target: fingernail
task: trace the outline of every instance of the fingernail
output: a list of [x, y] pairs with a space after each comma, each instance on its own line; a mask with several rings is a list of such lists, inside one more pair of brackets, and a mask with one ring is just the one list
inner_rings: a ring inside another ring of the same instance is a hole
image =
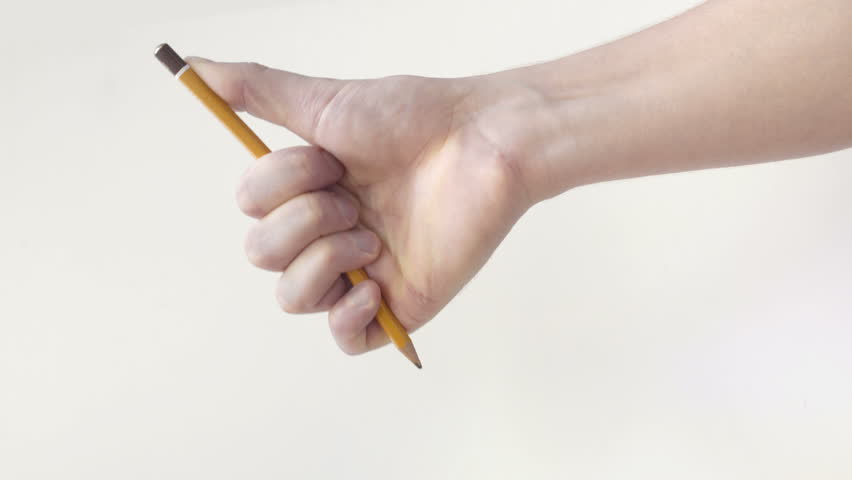
[[357, 209], [353, 206], [351, 202], [342, 198], [337, 200], [338, 207], [341, 214], [346, 220], [353, 221], [357, 219], [358, 213]]
[[324, 149], [323, 148], [322, 153], [327, 159], [331, 160], [336, 163], [339, 163], [339, 161], [333, 154], [328, 151]]
[[193, 56], [189, 56], [184, 58], [187, 63], [208, 63], [213, 61], [211, 60], [203, 57]]
[[353, 234], [353, 240], [356, 246], [365, 253], [372, 255], [378, 251], [379, 247], [379, 241], [374, 233], [364, 230]]

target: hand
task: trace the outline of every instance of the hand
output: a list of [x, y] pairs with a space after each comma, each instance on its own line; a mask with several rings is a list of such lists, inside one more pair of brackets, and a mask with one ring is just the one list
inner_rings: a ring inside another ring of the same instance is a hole
[[[288, 313], [305, 313], [329, 310], [329, 325], [340, 348], [350, 354], [362, 353], [387, 343], [386, 336], [373, 320], [382, 294], [403, 325], [411, 332], [434, 317], [478, 271], [523, 212], [531, 205], [533, 198], [525, 185], [509, 135], [498, 134], [517, 120], [511, 113], [521, 98], [537, 101], [537, 96], [513, 86], [487, 77], [450, 80], [400, 76], [374, 80], [347, 81], [311, 78], [248, 63], [227, 64], [189, 58], [192, 67], [233, 107], [290, 129], [312, 145], [275, 151], [254, 163], [241, 181], [237, 195], [239, 206], [247, 214], [260, 220], [247, 236], [246, 248], [249, 259], [260, 268], [282, 272], [277, 289], [277, 300]], [[350, 289], [340, 273], [364, 267], [372, 279]]]
[[[683, 15], [627, 38], [558, 60], [490, 75], [459, 79], [400, 77], [361, 81], [315, 79], [251, 64], [226, 64], [190, 59], [197, 72], [232, 106], [290, 129], [313, 146], [277, 151], [259, 160], [245, 176], [237, 195], [243, 210], [260, 220], [247, 239], [248, 257], [261, 267], [282, 272], [277, 295], [284, 310], [295, 313], [330, 310], [329, 321], [336, 340], [344, 351], [358, 354], [387, 342], [382, 331], [372, 322], [382, 292], [401, 322], [412, 331], [431, 319], [481, 267], [515, 222], [533, 203], [576, 186], [615, 179], [783, 159], [825, 152], [852, 145], [852, 92], [849, 88], [850, 1], [830, 0], [815, 10], [809, 0], [784, 0], [782, 8], [753, 0], [737, 2], [707, 2]], [[374, 281], [364, 282], [349, 290], [339, 273], [364, 266]], [[768, 32], [755, 42], [754, 31]], [[817, 30], [819, 35], [790, 35]]]

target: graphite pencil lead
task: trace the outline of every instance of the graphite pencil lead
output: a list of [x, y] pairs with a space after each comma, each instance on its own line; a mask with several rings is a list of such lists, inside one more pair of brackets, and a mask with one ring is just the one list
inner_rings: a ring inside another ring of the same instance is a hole
[[399, 349], [403, 355], [411, 361], [418, 369], [422, 369], [422, 364], [416, 351], [414, 347], [413, 343], [409, 342]]

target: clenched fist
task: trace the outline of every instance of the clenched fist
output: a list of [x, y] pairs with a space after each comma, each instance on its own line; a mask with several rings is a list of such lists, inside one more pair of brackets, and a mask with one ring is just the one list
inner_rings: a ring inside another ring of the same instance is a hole
[[[412, 331], [431, 319], [480, 268], [522, 213], [531, 205], [531, 198], [512, 156], [511, 146], [495, 135], [501, 118], [487, 113], [512, 85], [498, 85], [483, 79], [446, 80], [399, 76], [375, 80], [346, 81], [310, 78], [249, 63], [228, 64], [190, 58], [193, 68], [234, 108], [288, 128], [311, 144], [272, 152], [252, 165], [238, 186], [237, 199], [243, 212], [260, 220], [247, 235], [246, 248], [249, 259], [260, 268], [281, 272], [276, 299], [288, 313], [329, 312], [329, 323], [336, 341], [346, 353], [357, 354], [377, 347], [388, 341], [374, 319], [382, 293], [404, 326]], [[350, 289], [341, 273], [364, 267], [372, 279]]]

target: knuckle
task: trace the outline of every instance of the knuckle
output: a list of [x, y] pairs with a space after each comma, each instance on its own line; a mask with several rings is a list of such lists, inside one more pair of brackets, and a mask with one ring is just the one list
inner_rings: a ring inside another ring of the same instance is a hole
[[354, 215], [349, 216], [341, 213], [339, 216], [342, 220], [342, 224], [346, 229], [354, 227], [358, 224], [359, 215], [358, 211], [356, 207], [352, 207], [355, 211]]
[[247, 180], [242, 180], [237, 189], [235, 196], [237, 204], [240, 210], [246, 215], [254, 218], [258, 218], [263, 216], [265, 212], [256, 200], [250, 185]]
[[309, 150], [302, 149], [291, 152], [291, 157], [289, 160], [291, 168], [294, 174], [299, 176], [304, 180], [306, 180], [314, 177], [317, 173], [316, 162], [312, 161], [311, 155], [309, 154]]
[[349, 345], [345, 343], [341, 344], [339, 344], [339, 348], [340, 348], [342, 352], [349, 356], [353, 356], [352, 357], [360, 355], [362, 352]]
[[335, 229], [348, 229], [356, 225], [358, 220], [358, 209], [351, 200], [338, 193], [328, 192], [324, 192], [322, 203], [323, 202], [325, 206], [326, 218], [329, 227], [335, 227]]
[[338, 314], [332, 309], [328, 314], [328, 320], [331, 332], [336, 344], [337, 344], [339, 349], [348, 356], [356, 356], [362, 353], [362, 351], [358, 349], [352, 340], [346, 338], [344, 333], [340, 331], [340, 327], [337, 327], [339, 321]]
[[316, 192], [314, 193], [303, 196], [303, 200], [302, 211], [307, 223], [310, 225], [315, 226], [321, 225], [328, 214], [326, 211], [328, 203], [324, 195], [320, 192]]
[[347, 228], [354, 226], [357, 221], [357, 216], [347, 217], [341, 210], [340, 202], [343, 201], [336, 195], [330, 192], [324, 191], [317, 191], [305, 196], [304, 214], [309, 225], [318, 231], [328, 232], [342, 227]]
[[293, 151], [293, 157], [291, 160], [291, 168], [294, 174], [299, 176], [306, 182], [319, 185], [326, 185], [334, 183], [341, 179], [345, 172], [343, 166], [329, 153], [316, 147], [305, 147]]
[[268, 249], [263, 246], [257, 227], [253, 227], [249, 232], [245, 239], [244, 248], [246, 256], [250, 263], [260, 268], [269, 269], [274, 267], [274, 259]]
[[292, 285], [286, 280], [283, 279], [279, 281], [275, 294], [276, 300], [279, 306], [285, 313], [296, 314], [304, 313], [308, 310], [305, 304], [296, 296]]
[[339, 251], [331, 241], [326, 240], [318, 242], [317, 247], [316, 245], [319, 267], [323, 270], [327, 270], [334, 269], [341, 256]]

